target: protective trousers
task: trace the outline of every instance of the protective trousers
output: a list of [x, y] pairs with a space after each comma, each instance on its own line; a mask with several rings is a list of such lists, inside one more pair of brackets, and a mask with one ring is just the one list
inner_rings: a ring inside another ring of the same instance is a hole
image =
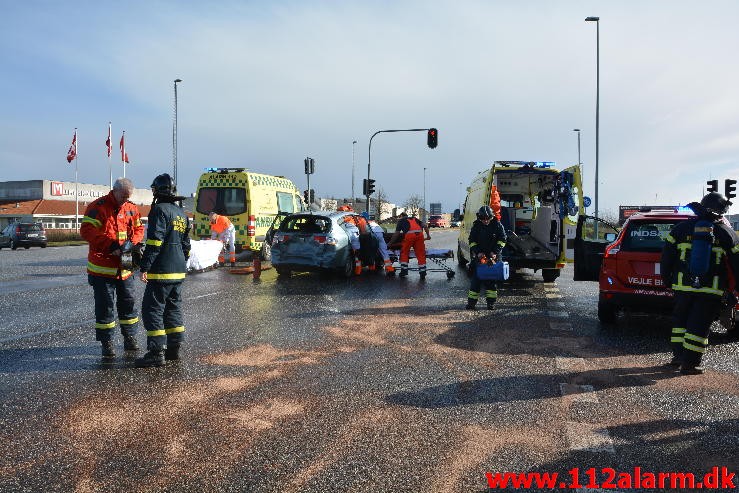
[[473, 262], [472, 269], [473, 275], [471, 279], [470, 288], [468, 292], [468, 304], [475, 306], [479, 298], [481, 288], [485, 288], [485, 297], [489, 304], [497, 300], [497, 288], [495, 280], [482, 280], [477, 277], [475, 266]]
[[135, 308], [134, 291], [134, 277], [132, 276], [125, 280], [115, 279], [107, 277], [88, 275], [88, 282], [92, 287], [94, 293], [96, 340], [105, 342], [111, 340], [112, 332], [116, 325], [114, 310], [114, 305], [117, 311], [121, 332], [125, 336], [129, 335], [133, 336], [137, 333], [139, 319]]
[[147, 334], [147, 349], [155, 351], [162, 350], [171, 345], [180, 344], [184, 338], [184, 327], [182, 313], [182, 299], [181, 294], [182, 282], [168, 283], [149, 281], [146, 285], [142, 306], [142, 318]]
[[[232, 226], [217, 235], [217, 239], [224, 243], [224, 248], [228, 248], [230, 260], [229, 258], [230, 263], [236, 263], [235, 244], [235, 229], [232, 224]], [[223, 251], [219, 255], [219, 261], [221, 264], [225, 262]]]
[[415, 254], [418, 262], [419, 272], [425, 275], [426, 269], [426, 261], [424, 237], [422, 231], [409, 231], [404, 235], [399, 258], [401, 267], [401, 271], [407, 271], [410, 254], [410, 249], [413, 248]]
[[710, 327], [721, 309], [721, 301], [719, 296], [690, 294], [677, 291], [674, 295], [673, 322], [672, 334], [670, 339], [674, 357], [687, 367], [699, 366], [703, 355], [707, 349]]

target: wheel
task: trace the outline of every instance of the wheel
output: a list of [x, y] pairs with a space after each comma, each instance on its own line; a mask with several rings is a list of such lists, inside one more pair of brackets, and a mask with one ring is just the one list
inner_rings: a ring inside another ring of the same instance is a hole
[[598, 306], [598, 317], [599, 321], [603, 324], [611, 324], [615, 323], [616, 319], [617, 311], [616, 307], [610, 303], [603, 301], [599, 301]]
[[458, 265], [462, 267], [465, 267], [468, 263], [468, 261], [463, 257], [461, 251], [461, 249], [458, 245], [457, 257]]
[[455, 275], [455, 272], [453, 271], [447, 271], [447, 273], [446, 274], [448, 279], [452, 279]]
[[17, 245], [14, 240], [11, 239], [10, 242], [10, 247], [12, 250], [16, 250], [17, 249]]
[[29, 246], [24, 246], [24, 249], [28, 249], [31, 247]]
[[558, 278], [560, 274], [560, 270], [558, 269], [542, 269], [542, 274], [544, 282], [548, 282], [549, 283], [553, 282]]
[[352, 255], [348, 254], [345, 262], [343, 268], [341, 268], [339, 272], [340, 276], [347, 279], [352, 277], [354, 269], [354, 260]]
[[47, 246], [46, 242], [45, 244], [44, 242], [42, 245], [41, 243], [41, 248], [46, 248]]
[[291, 273], [290, 269], [283, 267], [275, 267], [278, 276], [283, 277], [290, 277]]
[[271, 261], [271, 246], [267, 243], [269, 242], [265, 241], [262, 246], [261, 251], [260, 249], [261, 260], [267, 262]]

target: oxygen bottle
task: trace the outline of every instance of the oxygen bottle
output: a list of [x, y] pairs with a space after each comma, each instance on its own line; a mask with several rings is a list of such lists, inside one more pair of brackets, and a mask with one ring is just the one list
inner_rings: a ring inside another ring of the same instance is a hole
[[689, 265], [689, 273], [694, 276], [693, 287], [700, 288], [700, 277], [708, 273], [714, 237], [713, 232], [713, 225], [710, 221], [704, 220], [696, 221], [694, 228]]

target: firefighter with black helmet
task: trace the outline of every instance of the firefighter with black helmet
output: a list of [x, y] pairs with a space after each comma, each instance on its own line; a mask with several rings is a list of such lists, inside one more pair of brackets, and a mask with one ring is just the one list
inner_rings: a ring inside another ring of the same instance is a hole
[[475, 310], [480, 294], [480, 290], [484, 287], [488, 310], [492, 310], [497, 298], [497, 288], [494, 280], [480, 280], [476, 273], [476, 266], [482, 262], [497, 262], [500, 258], [500, 254], [506, 243], [506, 234], [504, 228], [495, 215], [491, 207], [483, 205], [477, 212], [477, 218], [474, 222], [469, 235], [469, 240], [471, 259], [470, 265], [472, 276], [467, 302], [466, 309]]
[[146, 246], [140, 267], [140, 278], [146, 285], [142, 306], [142, 319], [147, 332], [147, 353], [141, 358], [135, 360], [135, 367], [149, 367], [162, 366], [166, 360], [177, 360], [185, 329], [182, 314], [182, 286], [186, 273], [186, 261], [190, 254], [189, 221], [182, 207], [178, 203], [184, 198], [176, 195], [176, 188], [169, 174], [161, 174], [155, 178], [151, 186], [154, 196], [154, 200], [148, 219]]
[[701, 362], [708, 345], [708, 338], [711, 324], [717, 318], [722, 306], [722, 298], [730, 287], [730, 275], [736, 280], [739, 273], [739, 239], [723, 217], [732, 203], [718, 192], [711, 192], [703, 197], [700, 203], [694, 202], [687, 205], [695, 212], [696, 217], [676, 224], [666, 238], [661, 259], [661, 273], [666, 285], [671, 287], [674, 293], [673, 324], [671, 338], [673, 357], [668, 366], [680, 370], [681, 374], [691, 375], [704, 373]]

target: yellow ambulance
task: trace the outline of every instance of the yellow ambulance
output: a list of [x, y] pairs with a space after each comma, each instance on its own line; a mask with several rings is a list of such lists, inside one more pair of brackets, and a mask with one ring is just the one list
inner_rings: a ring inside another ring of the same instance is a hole
[[490, 205], [499, 215], [507, 235], [507, 243], [502, 253], [503, 259], [509, 263], [511, 272], [523, 268], [541, 270], [545, 282], [553, 282], [559, 275], [567, 260], [574, 257], [573, 247], [578, 215], [583, 209], [583, 199], [580, 166], [569, 167], [561, 171], [554, 168], [554, 162], [495, 161], [491, 167], [479, 173], [468, 188], [464, 206], [457, 251], [459, 264], [464, 267], [470, 261], [469, 234], [480, 206]]
[[236, 230], [236, 251], [248, 250], [262, 253], [262, 258], [270, 259], [270, 246], [265, 241], [265, 235], [279, 213], [287, 214], [304, 210], [304, 205], [299, 191], [293, 182], [284, 177], [252, 172], [244, 168], [208, 168], [199, 178], [196, 189], [192, 235], [194, 239], [210, 238], [211, 234], [208, 213], [213, 212], [229, 217]]

